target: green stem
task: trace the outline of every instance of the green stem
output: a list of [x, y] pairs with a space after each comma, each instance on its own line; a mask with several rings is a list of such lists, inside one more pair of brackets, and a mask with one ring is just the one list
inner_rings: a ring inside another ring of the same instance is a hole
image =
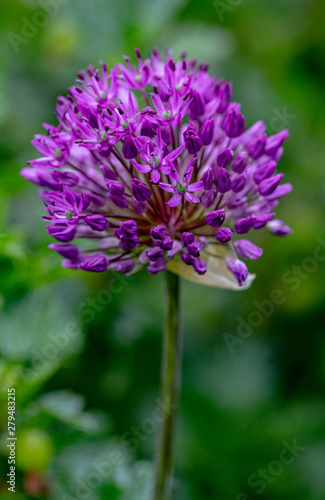
[[181, 375], [182, 339], [181, 341], [179, 299], [180, 292], [179, 277], [171, 272], [166, 271], [166, 294], [167, 304], [163, 346], [162, 370], [161, 375], [161, 397], [163, 405], [163, 412], [161, 428], [158, 437], [155, 461], [155, 476], [153, 500], [171, 500], [173, 481], [173, 445], [175, 428], [176, 410], [179, 405], [179, 398]]

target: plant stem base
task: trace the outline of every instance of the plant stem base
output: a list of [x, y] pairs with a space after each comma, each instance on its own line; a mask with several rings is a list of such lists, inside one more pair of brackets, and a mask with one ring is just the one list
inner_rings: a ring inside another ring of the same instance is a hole
[[175, 429], [176, 411], [179, 405], [179, 399], [181, 375], [182, 341], [180, 327], [180, 312], [179, 308], [180, 288], [179, 277], [171, 272], [166, 271], [166, 316], [164, 333], [162, 366], [161, 379], [161, 397], [163, 404], [163, 419], [157, 443], [155, 462], [155, 476], [153, 500], [171, 500], [173, 481], [173, 445]]

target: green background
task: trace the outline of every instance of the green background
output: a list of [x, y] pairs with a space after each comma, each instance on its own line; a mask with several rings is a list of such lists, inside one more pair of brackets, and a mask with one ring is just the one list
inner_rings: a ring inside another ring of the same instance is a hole
[[[52, 241], [45, 231], [37, 188], [18, 175], [26, 161], [37, 156], [29, 142], [35, 133], [42, 133], [42, 122], [56, 123], [53, 111], [57, 95], [65, 95], [78, 70], [103, 59], [111, 66], [138, 47], [146, 57], [153, 46], [174, 48], [176, 56], [185, 48], [189, 56], [210, 62], [210, 72], [234, 82], [234, 99], [240, 103], [248, 125], [263, 118], [270, 134], [288, 126], [291, 133], [279, 166], [295, 190], [282, 201], [276, 214], [295, 229], [291, 236], [283, 239], [271, 236], [265, 229], [254, 234], [254, 241], [264, 247], [264, 256], [248, 266], [257, 276], [250, 290], [241, 293], [208, 288], [182, 281], [184, 341], [184, 365], [183, 388], [176, 447], [175, 500], [292, 500], [321, 500], [325, 498], [325, 401], [324, 270], [325, 248], [324, 219], [325, 46], [324, 41], [325, 7], [323, 0], [229, 0], [210, 2], [198, 0], [51, 0], [2, 0], [0, 20], [0, 373], [1, 384], [0, 499], [13, 498], [7, 491], [6, 404], [7, 387], [15, 386], [17, 406], [17, 500], [44, 498], [56, 500], [148, 500], [154, 433], [151, 417], [157, 405], [163, 313], [163, 276], [148, 276], [145, 271], [121, 282], [109, 273], [95, 275], [61, 269], [60, 258], [46, 247]], [[104, 476], [95, 468], [109, 457], [119, 456], [119, 462]], [[299, 447], [291, 461], [285, 443]]]

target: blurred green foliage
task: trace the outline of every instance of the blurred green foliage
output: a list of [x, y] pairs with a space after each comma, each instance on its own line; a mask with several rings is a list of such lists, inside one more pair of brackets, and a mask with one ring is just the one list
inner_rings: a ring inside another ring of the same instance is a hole
[[[295, 189], [280, 205], [277, 214], [293, 227], [295, 233], [287, 239], [277, 239], [262, 231], [254, 239], [265, 248], [263, 257], [249, 268], [258, 275], [251, 289], [242, 293], [208, 289], [183, 281], [184, 365], [183, 392], [178, 424], [175, 500], [325, 499], [325, 404], [324, 267], [325, 245], [324, 224], [325, 44], [324, 39], [325, 5], [322, 0], [217, 0], [205, 2], [198, 0], [43, 0], [2, 0], [0, 22], [0, 369], [1, 388], [0, 499], [12, 498], [7, 490], [7, 387], [16, 387], [17, 421], [17, 500], [38, 498], [56, 500], [147, 500], [149, 495], [154, 432], [145, 424], [157, 404], [163, 310], [163, 279], [142, 273], [118, 283], [115, 276], [105, 273], [96, 277], [60, 268], [60, 258], [46, 248], [51, 240], [41, 223], [42, 206], [35, 188], [19, 176], [19, 171], [35, 153], [29, 143], [33, 135], [42, 131], [42, 122], [56, 123], [53, 113], [56, 98], [73, 83], [76, 71], [101, 59], [112, 65], [138, 47], [146, 56], [153, 46], [174, 48], [176, 55], [185, 48], [190, 56], [210, 62], [210, 71], [233, 82], [235, 100], [241, 102], [248, 125], [261, 118], [267, 123], [269, 134], [287, 126], [291, 131], [280, 166]], [[290, 463], [281, 461], [285, 448], [296, 443], [300, 448]], [[273, 302], [273, 290], [278, 289], [283, 301]], [[102, 305], [105, 289], [106, 305]]]

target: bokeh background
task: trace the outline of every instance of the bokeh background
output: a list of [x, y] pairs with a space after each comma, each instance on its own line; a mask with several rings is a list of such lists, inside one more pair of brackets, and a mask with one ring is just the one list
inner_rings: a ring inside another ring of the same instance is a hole
[[[281, 202], [277, 215], [294, 228], [294, 234], [283, 240], [264, 231], [254, 234], [256, 243], [262, 245], [265, 253], [259, 261], [250, 263], [250, 270], [258, 275], [251, 289], [240, 293], [208, 288], [182, 281], [183, 326], [185, 331], [183, 388], [176, 447], [175, 500], [323, 500], [325, 496], [325, 388], [324, 273], [325, 245], [324, 222], [325, 45], [324, 41], [325, 7], [324, 0], [138, 0], [1, 0], [0, 12], [0, 369], [1, 388], [0, 499], [14, 498], [7, 490], [6, 405], [7, 387], [15, 387], [17, 404], [17, 485], [15, 499], [92, 500], [148, 500], [155, 429], [150, 418], [157, 405], [163, 312], [163, 278], [141, 272], [133, 279], [118, 280], [108, 273], [94, 275], [61, 269], [60, 258], [46, 247], [52, 241], [45, 231], [37, 189], [18, 175], [27, 160], [37, 156], [30, 145], [33, 134], [42, 132], [42, 122], [56, 123], [53, 112], [56, 97], [72, 85], [77, 71], [102, 59], [113, 65], [137, 46], [146, 57], [153, 46], [173, 48], [177, 56], [185, 48], [189, 56], [210, 62], [210, 72], [234, 82], [234, 100], [241, 102], [248, 126], [262, 117], [270, 134], [288, 126], [290, 133], [280, 165], [295, 190]], [[102, 472], [99, 465], [119, 451], [120, 463]]]

